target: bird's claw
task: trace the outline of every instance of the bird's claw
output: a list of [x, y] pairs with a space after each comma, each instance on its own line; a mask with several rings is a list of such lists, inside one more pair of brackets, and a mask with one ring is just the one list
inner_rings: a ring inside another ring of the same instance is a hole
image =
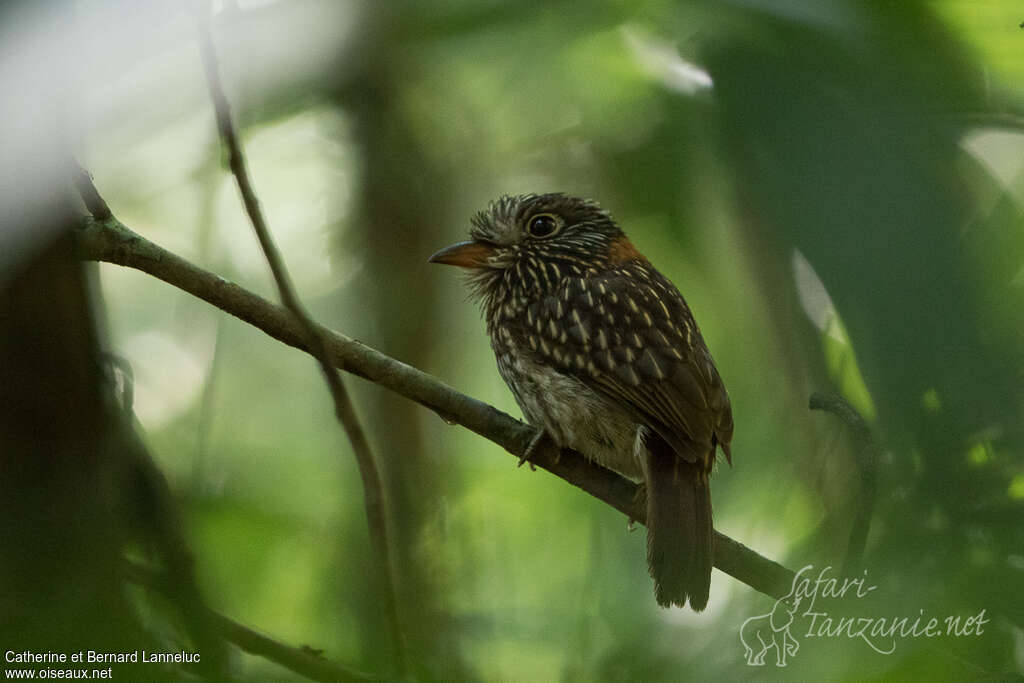
[[[633, 502], [635, 507], [643, 508], [646, 507], [646, 501], [647, 497], [646, 486], [643, 482], [637, 485], [633, 498]], [[627, 530], [629, 532], [635, 531], [636, 525], [636, 519], [630, 517], [628, 521]]]
[[633, 498], [634, 505], [639, 506], [645, 506], [647, 498], [646, 486], [643, 482], [637, 485]]
[[[530, 441], [520, 458], [517, 467], [521, 467], [530, 460], [535, 452], [547, 435], [546, 431], [542, 429], [537, 431]], [[530, 465], [531, 471], [537, 471], [535, 466], [531, 461]]]

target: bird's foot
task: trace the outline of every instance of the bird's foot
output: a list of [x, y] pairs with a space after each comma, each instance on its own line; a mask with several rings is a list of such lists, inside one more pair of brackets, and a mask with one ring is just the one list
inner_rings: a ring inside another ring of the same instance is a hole
[[647, 496], [646, 485], [645, 483], [638, 483], [633, 498], [634, 505], [641, 507], [646, 505]]
[[[521, 467], [531, 459], [534, 454], [546, 438], [550, 437], [544, 429], [539, 429], [531, 439], [526, 449], [520, 457], [517, 467]], [[531, 461], [530, 466], [531, 470], [535, 471], [537, 469]]]
[[[634, 507], [645, 507], [647, 498], [646, 485], [643, 483], [639, 483], [635, 491], [633, 498]], [[629, 532], [633, 532], [636, 527], [636, 521], [633, 517], [629, 517], [627, 529]]]

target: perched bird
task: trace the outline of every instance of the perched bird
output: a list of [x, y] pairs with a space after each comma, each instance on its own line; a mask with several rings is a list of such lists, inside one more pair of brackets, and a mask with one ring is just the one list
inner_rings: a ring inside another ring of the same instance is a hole
[[472, 218], [471, 239], [435, 252], [429, 261], [468, 268], [471, 287], [481, 304], [500, 373], [512, 391], [528, 422], [541, 429], [530, 450], [546, 435], [560, 448], [571, 448], [645, 487], [647, 502], [647, 557], [659, 605], [689, 605], [698, 612], [707, 606], [713, 555], [713, 534], [709, 479], [718, 446], [731, 464], [729, 446], [733, 430], [729, 398], [692, 314], [679, 291], [633, 246], [609, 214], [592, 201], [559, 194], [503, 196]]

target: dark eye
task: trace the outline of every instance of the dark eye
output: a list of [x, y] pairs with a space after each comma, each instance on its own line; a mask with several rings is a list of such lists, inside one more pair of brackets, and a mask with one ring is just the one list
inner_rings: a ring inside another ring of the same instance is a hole
[[556, 232], [559, 226], [557, 219], [554, 215], [545, 213], [546, 214], [538, 214], [531, 217], [528, 222], [528, 228], [529, 232], [533, 237], [540, 238], [548, 237]]

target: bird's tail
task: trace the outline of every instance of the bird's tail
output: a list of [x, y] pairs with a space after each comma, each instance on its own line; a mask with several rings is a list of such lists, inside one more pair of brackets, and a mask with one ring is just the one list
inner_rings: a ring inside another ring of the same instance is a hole
[[645, 473], [647, 500], [647, 550], [649, 571], [655, 583], [655, 593], [658, 604], [664, 607], [675, 605], [682, 607], [688, 602], [694, 611], [702, 611], [708, 603], [713, 555], [712, 512], [708, 473], [701, 462], [689, 463], [681, 458], [662, 440], [657, 447], [647, 449]]

